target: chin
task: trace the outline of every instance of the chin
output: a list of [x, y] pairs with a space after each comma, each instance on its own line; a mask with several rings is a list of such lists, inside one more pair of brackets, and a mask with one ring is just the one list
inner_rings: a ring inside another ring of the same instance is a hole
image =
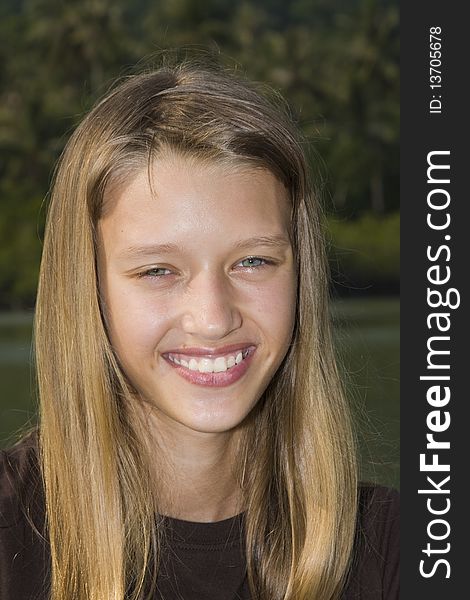
[[211, 418], [209, 417], [199, 418], [200, 419], [194, 418], [186, 423], [189, 428], [200, 433], [225, 433], [233, 430], [239, 426], [244, 420], [243, 418], [235, 418], [228, 416], [224, 417], [219, 416]]
[[236, 411], [232, 410], [210, 410], [206, 409], [201, 413], [193, 412], [184, 419], [183, 424], [195, 431], [203, 433], [221, 433], [228, 432], [233, 430], [243, 423], [254, 407], [250, 405], [250, 407]]

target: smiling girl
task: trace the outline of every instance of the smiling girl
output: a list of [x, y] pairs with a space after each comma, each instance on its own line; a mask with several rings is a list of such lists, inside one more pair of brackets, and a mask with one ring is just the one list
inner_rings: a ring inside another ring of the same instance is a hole
[[49, 209], [36, 311], [35, 340], [40, 403], [39, 431], [2, 455], [0, 576], [1, 600], [31, 598], [59, 600], [189, 599], [200, 600], [308, 600], [397, 598], [397, 501], [391, 490], [358, 485], [354, 436], [334, 358], [328, 313], [328, 281], [320, 209], [310, 183], [301, 138], [279, 102], [266, 99], [254, 85], [222, 71], [183, 64], [128, 78], [97, 104], [73, 134], [58, 166]]

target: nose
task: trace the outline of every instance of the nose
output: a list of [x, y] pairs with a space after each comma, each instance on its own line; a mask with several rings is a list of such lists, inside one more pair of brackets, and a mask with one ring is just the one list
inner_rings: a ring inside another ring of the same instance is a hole
[[182, 327], [185, 333], [193, 336], [197, 339], [211, 341], [223, 339], [242, 325], [242, 315], [236, 304], [236, 299], [233, 290], [223, 275], [217, 275], [207, 272], [200, 272], [191, 282], [187, 289], [183, 299], [182, 322]]

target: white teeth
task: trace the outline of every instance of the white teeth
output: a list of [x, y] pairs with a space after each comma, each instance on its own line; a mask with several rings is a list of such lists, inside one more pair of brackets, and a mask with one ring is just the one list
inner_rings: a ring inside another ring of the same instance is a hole
[[216, 372], [223, 372], [227, 370], [227, 362], [225, 358], [223, 357], [219, 357], [215, 359], [213, 367], [213, 371]]
[[202, 358], [199, 363], [198, 368], [199, 372], [204, 373], [208, 373], [213, 372], [213, 364], [211, 359], [206, 358]]
[[248, 349], [242, 352], [238, 352], [236, 356], [231, 355], [227, 357], [221, 356], [214, 359], [205, 357], [198, 360], [195, 358], [190, 358], [189, 361], [185, 360], [174, 355], [169, 355], [170, 360], [178, 365], [180, 365], [193, 371], [198, 371], [202, 373], [209, 373], [213, 372], [218, 373], [224, 372], [236, 365], [240, 364], [241, 361], [248, 356], [249, 351]]

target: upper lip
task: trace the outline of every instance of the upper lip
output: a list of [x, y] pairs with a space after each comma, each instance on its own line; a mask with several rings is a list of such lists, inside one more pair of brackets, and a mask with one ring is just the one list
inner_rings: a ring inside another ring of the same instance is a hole
[[204, 356], [208, 357], [215, 356], [223, 356], [235, 352], [244, 350], [255, 346], [255, 344], [249, 342], [247, 343], [242, 343], [227, 345], [219, 348], [199, 347], [183, 347], [166, 351], [162, 354], [178, 354], [192, 356]]

